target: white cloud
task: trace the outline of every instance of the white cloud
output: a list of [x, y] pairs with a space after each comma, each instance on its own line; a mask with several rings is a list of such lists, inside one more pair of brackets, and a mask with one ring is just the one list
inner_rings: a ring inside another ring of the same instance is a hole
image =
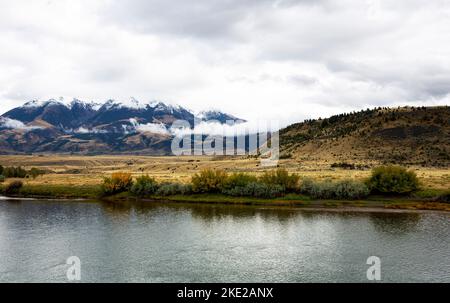
[[141, 124], [136, 121], [136, 119], [130, 119], [130, 122], [137, 132], [148, 132], [158, 134], [167, 135], [171, 135], [170, 131], [166, 128], [164, 124], [160, 123], [153, 123]]
[[195, 124], [193, 129], [187, 127], [179, 128], [170, 127], [170, 133], [176, 136], [181, 137], [192, 134], [200, 135], [225, 136], [240, 136], [250, 134], [260, 133], [272, 131], [277, 131], [279, 128], [277, 121], [264, 120], [244, 122], [244, 123], [227, 124], [223, 124], [218, 121], [211, 120], [207, 121], [202, 121], [199, 123]]
[[108, 131], [95, 128], [90, 128], [90, 129], [83, 127], [79, 127], [78, 129], [74, 130], [74, 133], [83, 134], [91, 134], [108, 133], [106, 132]]
[[368, 0], [311, 1], [307, 0], [265, 0], [197, 1], [193, 4], [185, 1], [142, 0], [122, 1], [118, 0], [80, 1], [60, 0], [12, 1], [0, 0], [0, 102], [2, 112], [31, 99], [46, 99], [59, 96], [76, 97], [89, 100], [126, 99], [132, 96], [142, 100], [164, 100], [197, 110], [216, 108], [251, 121], [259, 119], [281, 119], [283, 124], [310, 118], [374, 106], [450, 104], [450, 2], [443, 0], [432, 1], [420, 0]]
[[[227, 124], [223, 124], [215, 120], [202, 121], [198, 123], [195, 123], [194, 128], [187, 127], [187, 126], [179, 128], [175, 127], [171, 127], [167, 128], [163, 123], [151, 123], [141, 124], [137, 122], [137, 120], [132, 118], [130, 121], [132, 127], [127, 129], [132, 129], [138, 132], [147, 132], [165, 135], [172, 135], [180, 137], [191, 134], [210, 135], [219, 135], [228, 136], [252, 134], [259, 132], [275, 131], [279, 129], [277, 124], [273, 121], [254, 121], [242, 123]], [[186, 125], [190, 125], [188, 121], [184, 121]]]
[[40, 129], [42, 127], [34, 126], [28, 126], [26, 125], [22, 122], [18, 120], [8, 118], [4, 117], [0, 117], [0, 127], [12, 129], [17, 129], [29, 131], [30, 130], [36, 129]]

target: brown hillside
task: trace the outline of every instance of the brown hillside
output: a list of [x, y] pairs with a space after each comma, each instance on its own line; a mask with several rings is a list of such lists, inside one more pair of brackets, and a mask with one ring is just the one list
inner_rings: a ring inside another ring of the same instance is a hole
[[367, 163], [367, 162], [446, 167], [450, 166], [450, 107], [445, 106], [437, 107], [419, 107], [379, 108], [346, 114], [337, 115], [326, 119], [308, 120], [301, 123], [294, 124], [280, 131], [281, 157], [309, 161], [325, 161], [329, 163], [347, 162], [352, 163]]

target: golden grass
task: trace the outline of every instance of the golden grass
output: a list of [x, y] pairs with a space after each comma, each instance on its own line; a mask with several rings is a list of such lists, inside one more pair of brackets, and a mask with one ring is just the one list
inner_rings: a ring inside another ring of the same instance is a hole
[[[118, 171], [129, 172], [135, 176], [146, 174], [154, 177], [159, 181], [170, 181], [185, 182], [189, 181], [192, 175], [202, 169], [209, 168], [222, 169], [229, 172], [245, 172], [257, 175], [271, 168], [262, 168], [258, 159], [243, 157], [171, 157], [108, 155], [103, 156], [55, 155], [46, 155], [42, 156], [0, 156], [0, 164], [4, 166], [22, 166], [28, 169], [34, 167], [51, 171], [51, 172], [34, 180], [30, 179], [25, 182], [31, 185], [93, 185], [102, 183], [102, 178]], [[348, 178], [361, 180], [370, 176], [370, 170], [347, 170], [330, 168], [330, 163], [325, 161], [317, 162], [287, 159], [289, 160], [280, 160], [279, 166], [303, 176], [319, 180], [330, 179], [336, 180]], [[424, 188], [443, 189], [450, 189], [450, 168], [431, 168], [411, 167], [409, 168], [415, 170]]]

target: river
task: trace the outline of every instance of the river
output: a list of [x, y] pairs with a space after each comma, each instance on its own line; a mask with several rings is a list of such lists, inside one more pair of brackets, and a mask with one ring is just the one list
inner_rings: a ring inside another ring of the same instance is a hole
[[369, 267], [366, 263], [369, 256], [380, 257], [381, 282], [450, 282], [450, 214], [442, 212], [367, 212], [312, 210], [284, 207], [275, 208], [250, 206], [161, 203], [107, 203], [103, 202], [0, 200], [0, 282], [67, 282], [66, 272], [70, 266], [66, 264], [67, 257], [76, 256], [81, 260], [81, 282], [368, 282], [366, 272]]

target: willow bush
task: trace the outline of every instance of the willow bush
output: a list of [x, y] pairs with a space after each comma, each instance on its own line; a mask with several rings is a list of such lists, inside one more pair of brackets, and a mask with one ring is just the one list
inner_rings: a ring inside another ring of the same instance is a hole
[[111, 174], [111, 177], [105, 177], [101, 186], [101, 193], [104, 195], [110, 195], [117, 194], [123, 192], [130, 191], [130, 190], [133, 185], [133, 181], [132, 177], [130, 173], [119, 172]]
[[221, 170], [205, 169], [194, 175], [191, 180], [192, 188], [194, 192], [201, 193], [217, 193], [221, 192], [228, 178], [228, 174], [225, 171]]
[[419, 182], [416, 173], [412, 171], [408, 171], [406, 168], [398, 166], [391, 165], [389, 166], [381, 166], [373, 169], [370, 177], [367, 182], [368, 187], [374, 192], [378, 193], [397, 194], [403, 194], [410, 193], [419, 189]]
[[302, 182], [300, 191], [305, 194], [310, 196], [316, 199], [339, 199], [348, 200], [361, 199], [368, 196], [370, 192], [369, 188], [365, 183], [357, 181], [351, 180], [344, 180], [333, 182], [331, 180], [321, 181], [313, 181], [312, 179], [306, 178]]
[[277, 185], [282, 187], [288, 192], [294, 192], [298, 190], [298, 185], [300, 177], [296, 174], [289, 174], [286, 169], [278, 169], [274, 171], [268, 171], [263, 174], [259, 179], [262, 183], [273, 186]]
[[147, 175], [143, 175], [145, 176], [139, 176], [131, 187], [130, 192], [137, 196], [145, 196], [155, 194], [159, 187], [159, 185], [157, 181], [153, 178]]
[[192, 194], [193, 193], [192, 186], [191, 184], [171, 183], [162, 183], [156, 192], [156, 195], [161, 196], [182, 195]]

